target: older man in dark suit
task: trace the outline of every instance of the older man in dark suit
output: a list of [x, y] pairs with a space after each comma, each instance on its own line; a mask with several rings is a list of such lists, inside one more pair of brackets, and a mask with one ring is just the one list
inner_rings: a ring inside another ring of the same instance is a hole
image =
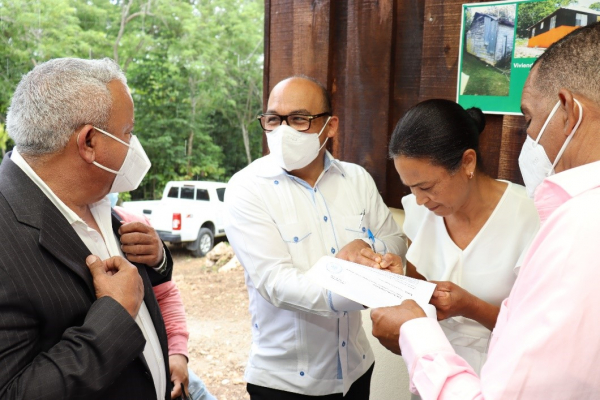
[[151, 286], [170, 280], [172, 261], [152, 229], [128, 236], [133, 239], [120, 244], [119, 221], [111, 216], [108, 193], [136, 189], [151, 164], [132, 132], [134, 120], [133, 103], [123, 74], [112, 60], [55, 59], [38, 66], [23, 78], [15, 91], [7, 117], [8, 133], [16, 144], [16, 149], [5, 157], [0, 167], [0, 399], [169, 399], [167, 340], [162, 318]]

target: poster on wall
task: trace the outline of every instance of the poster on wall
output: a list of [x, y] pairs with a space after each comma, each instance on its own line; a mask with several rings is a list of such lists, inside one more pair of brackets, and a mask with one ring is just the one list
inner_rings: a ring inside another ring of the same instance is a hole
[[600, 0], [515, 0], [507, 1], [463, 4], [462, 23], [458, 71], [457, 102], [466, 108], [477, 107], [490, 114], [506, 114], [521, 115], [520, 106], [522, 89], [533, 63], [552, 44], [576, 29], [600, 21]]

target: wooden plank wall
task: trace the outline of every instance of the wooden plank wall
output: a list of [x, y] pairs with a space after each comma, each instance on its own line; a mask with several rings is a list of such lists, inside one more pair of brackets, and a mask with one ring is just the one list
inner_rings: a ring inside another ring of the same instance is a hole
[[[470, 0], [265, 0], [265, 40], [264, 103], [266, 107], [269, 91], [278, 81], [295, 74], [303, 74], [311, 76], [326, 84], [332, 95], [334, 113], [340, 118], [340, 133], [333, 143], [332, 150], [336, 158], [362, 165], [372, 174], [384, 199], [389, 206], [401, 207], [400, 198], [410, 191], [401, 185], [393, 164], [387, 157], [387, 144], [397, 121], [409, 107], [420, 101], [432, 98], [455, 99], [456, 91], [462, 4]], [[481, 137], [481, 147], [484, 163], [484, 171], [492, 176], [522, 183], [517, 161], [521, 146], [525, 138], [523, 132], [523, 117], [488, 115], [486, 128]]]

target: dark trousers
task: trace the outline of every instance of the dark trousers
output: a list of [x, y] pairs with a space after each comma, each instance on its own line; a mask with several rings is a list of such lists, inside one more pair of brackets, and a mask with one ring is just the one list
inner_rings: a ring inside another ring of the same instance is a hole
[[340, 393], [333, 394], [322, 396], [311, 396], [274, 389], [255, 385], [248, 383], [247, 388], [251, 400], [297, 400], [312, 399], [335, 400], [341, 399], [348, 400], [369, 400], [371, 378], [374, 367], [374, 363], [368, 370], [367, 372], [352, 384], [346, 396], [344, 396]]

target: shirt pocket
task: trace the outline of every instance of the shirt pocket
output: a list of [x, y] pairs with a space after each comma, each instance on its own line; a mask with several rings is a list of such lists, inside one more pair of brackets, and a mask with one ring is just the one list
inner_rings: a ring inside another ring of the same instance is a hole
[[368, 237], [367, 231], [368, 227], [368, 215], [358, 214], [360, 215], [353, 215], [344, 217], [343, 222], [344, 231], [344, 235], [346, 239], [346, 244], [356, 239], [362, 239]]
[[303, 262], [308, 260], [308, 256], [313, 234], [308, 224], [301, 222], [295, 222], [297, 223], [283, 224], [278, 227], [283, 241], [287, 244], [292, 260], [293, 264], [297, 267], [303, 263]]

